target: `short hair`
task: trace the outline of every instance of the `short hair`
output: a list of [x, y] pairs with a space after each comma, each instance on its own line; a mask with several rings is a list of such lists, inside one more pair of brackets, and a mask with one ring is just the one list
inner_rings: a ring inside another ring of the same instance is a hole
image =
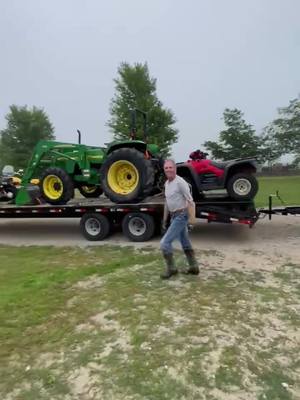
[[169, 158], [169, 159], [164, 160], [164, 164], [167, 162], [171, 162], [176, 168], [176, 161], [175, 163], [174, 159]]

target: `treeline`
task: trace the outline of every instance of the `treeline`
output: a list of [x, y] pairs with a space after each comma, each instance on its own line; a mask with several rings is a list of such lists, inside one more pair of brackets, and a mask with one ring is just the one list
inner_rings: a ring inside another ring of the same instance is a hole
[[260, 135], [257, 135], [252, 125], [247, 123], [244, 119], [241, 111], [237, 109], [225, 109], [223, 116], [225, 125], [225, 129], [220, 132], [218, 141], [208, 141], [204, 143], [204, 147], [209, 151], [214, 158], [224, 160], [242, 157], [256, 157], [262, 164], [266, 163], [269, 167], [277, 163], [281, 156], [288, 154], [292, 156], [291, 168], [296, 168], [300, 163], [300, 99], [295, 99], [290, 101], [289, 106], [278, 109], [278, 117], [263, 129]]
[[[285, 107], [279, 109], [277, 118], [257, 134], [253, 126], [245, 121], [242, 111], [238, 109], [225, 109], [223, 116], [225, 127], [219, 134], [217, 141], [206, 141], [203, 145], [205, 149], [209, 151], [212, 158], [222, 160], [247, 157], [256, 157], [262, 164], [275, 165], [283, 154], [292, 154], [292, 168], [300, 165], [300, 99], [294, 99]], [[129, 111], [136, 108], [148, 112], [148, 142], [157, 144], [163, 156], [168, 156], [171, 152], [172, 145], [178, 141], [178, 131], [174, 126], [176, 119], [174, 113], [163, 105], [157, 96], [156, 79], [150, 76], [149, 69], [147, 63], [138, 63], [131, 65], [127, 63], [120, 63], [115, 81], [115, 92], [110, 105], [110, 118], [107, 124], [112, 134], [114, 140], [127, 139], [131, 124]], [[12, 104], [6, 117], [6, 127], [0, 131], [0, 167], [6, 164], [10, 164], [17, 168], [25, 168], [35, 145], [40, 139], [55, 140], [54, 128], [48, 116], [44, 110], [36, 107], [18, 106]], [[143, 119], [137, 119], [137, 138], [143, 140]], [[201, 147], [201, 143], [191, 143], [191, 150]], [[181, 132], [184, 139], [185, 132]]]

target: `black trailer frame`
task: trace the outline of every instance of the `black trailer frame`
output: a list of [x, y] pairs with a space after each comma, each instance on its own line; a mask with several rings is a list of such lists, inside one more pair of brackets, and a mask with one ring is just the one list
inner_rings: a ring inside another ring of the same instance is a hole
[[[261, 214], [264, 214], [269, 216], [269, 220], [271, 220], [273, 215], [284, 215], [282, 216], [291, 215], [299, 215], [300, 217], [300, 206], [294, 205], [296, 206], [285, 206], [284, 202], [279, 195], [278, 190], [275, 195], [269, 195], [268, 206], [268, 208], [262, 208], [257, 211]], [[283, 205], [283, 207], [273, 208], [273, 198], [276, 197], [280, 200]]]
[[[119, 204], [113, 203], [106, 198], [74, 200], [64, 205], [55, 205], [45, 204], [18, 206], [11, 204], [2, 204], [0, 207], [0, 218], [80, 218], [80, 228], [83, 235], [86, 239], [93, 241], [103, 240], [117, 227], [121, 226], [124, 234], [132, 241], [140, 242], [149, 240], [154, 234], [160, 232], [163, 215], [164, 203], [164, 199], [160, 194], [146, 199], [142, 203]], [[255, 224], [259, 217], [253, 202], [249, 201], [243, 201], [239, 202], [220, 197], [221, 198], [206, 199], [200, 202], [196, 202], [196, 218], [207, 219], [207, 222], [238, 223], [247, 225], [251, 227]]]

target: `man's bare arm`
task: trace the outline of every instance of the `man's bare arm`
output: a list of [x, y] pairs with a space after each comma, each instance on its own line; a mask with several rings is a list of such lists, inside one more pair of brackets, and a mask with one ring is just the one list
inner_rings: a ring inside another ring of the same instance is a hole
[[192, 204], [193, 202], [193, 198], [191, 194], [189, 184], [186, 182], [180, 182], [179, 186], [183, 195], [189, 204]]
[[163, 223], [166, 223], [169, 215], [169, 210], [166, 202], [165, 201], [164, 208], [163, 219]]

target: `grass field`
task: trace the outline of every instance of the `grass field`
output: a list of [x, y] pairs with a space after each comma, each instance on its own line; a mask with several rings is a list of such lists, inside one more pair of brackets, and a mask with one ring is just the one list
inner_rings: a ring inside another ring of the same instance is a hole
[[[234, 269], [225, 271], [215, 266], [195, 277], [181, 275], [168, 282], [161, 281], [158, 276], [162, 269], [160, 255], [147, 247], [137, 252], [129, 247], [114, 247], [102, 246], [90, 248], [12, 247], [0, 246], [0, 400], [112, 400], [172, 399], [235, 400], [257, 399], [262, 400], [297, 400], [299, 393], [299, 345], [296, 340], [300, 325], [299, 315], [295, 309], [300, 297], [300, 266], [282, 261], [273, 272], [245, 271]], [[212, 257], [221, 264], [223, 255], [218, 252], [201, 251], [202, 257]], [[179, 264], [184, 262], [180, 254], [176, 259]]]
[[[296, 205], [300, 204], [300, 176], [285, 176], [283, 177], [262, 177], [258, 178], [259, 182], [259, 191], [255, 199], [256, 206], [259, 207], [267, 206], [269, 194], [275, 194], [277, 190], [284, 201], [288, 205]], [[281, 202], [277, 199], [273, 198], [274, 205], [281, 205]]]

